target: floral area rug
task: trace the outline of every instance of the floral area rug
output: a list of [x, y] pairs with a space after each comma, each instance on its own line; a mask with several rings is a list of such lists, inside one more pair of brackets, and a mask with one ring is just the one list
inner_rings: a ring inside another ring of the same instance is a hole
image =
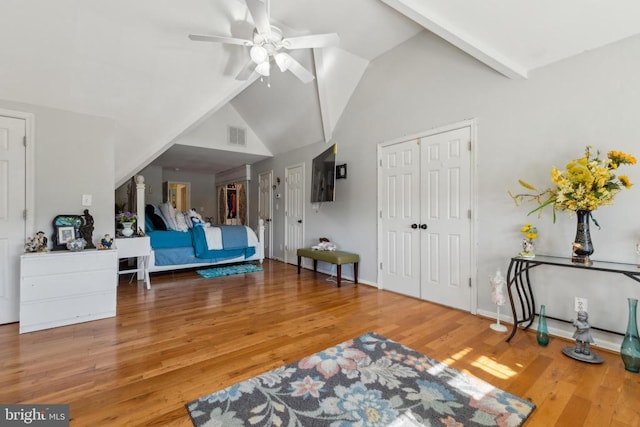
[[247, 273], [263, 271], [262, 267], [251, 264], [240, 264], [234, 265], [213, 268], [201, 270], [197, 270], [197, 273], [201, 276], [205, 278], [211, 278], [230, 275]]
[[195, 426], [337, 426], [341, 427], [354, 426], [520, 426], [535, 408], [534, 404], [497, 388], [488, 383], [463, 373], [418, 352], [374, 333], [368, 333], [297, 361], [185, 404]]

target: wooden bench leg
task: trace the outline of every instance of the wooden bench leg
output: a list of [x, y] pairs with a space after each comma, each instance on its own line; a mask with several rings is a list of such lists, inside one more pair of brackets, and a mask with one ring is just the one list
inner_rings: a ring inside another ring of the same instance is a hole
[[341, 277], [342, 267], [341, 265], [337, 265], [337, 287], [341, 287]]
[[299, 256], [297, 258], [297, 271], [298, 275], [300, 274], [301, 270], [301, 258], [303, 257]]
[[354, 265], [354, 281], [356, 285], [358, 282], [358, 262], [355, 262]]

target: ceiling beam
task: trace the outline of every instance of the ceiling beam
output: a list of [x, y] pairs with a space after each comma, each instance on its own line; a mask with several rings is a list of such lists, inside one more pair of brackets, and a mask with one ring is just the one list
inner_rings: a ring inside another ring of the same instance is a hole
[[322, 49], [314, 48], [313, 53], [315, 67], [316, 83], [318, 94], [320, 111], [325, 143], [331, 142], [333, 129], [332, 127], [328, 97], [328, 90], [326, 83], [326, 70], [324, 64], [324, 58]]
[[445, 21], [431, 13], [428, 6], [418, 0], [381, 0], [381, 1], [445, 40], [500, 73], [512, 79], [524, 79], [528, 78], [528, 70], [522, 66], [509, 59], [491, 47], [484, 44], [476, 40], [472, 37], [450, 23]]

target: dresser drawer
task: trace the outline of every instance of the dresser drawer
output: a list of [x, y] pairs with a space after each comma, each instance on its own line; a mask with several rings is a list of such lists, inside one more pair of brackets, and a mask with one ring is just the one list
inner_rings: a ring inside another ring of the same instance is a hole
[[22, 302], [20, 309], [20, 333], [30, 332], [45, 329], [105, 318], [114, 317], [116, 313], [116, 306], [115, 289], [114, 291], [43, 301]]
[[30, 254], [27, 256], [23, 255], [21, 259], [21, 276], [26, 277], [73, 273], [94, 270], [100, 270], [115, 269], [117, 266], [117, 255], [115, 251], [105, 251], [89, 251], [72, 252], [68, 251], [60, 252], [42, 253]]
[[38, 300], [42, 300], [102, 292], [115, 292], [117, 280], [117, 273], [113, 270], [93, 270], [95, 271], [77, 272], [61, 275], [24, 277], [22, 282], [20, 299], [22, 302]]

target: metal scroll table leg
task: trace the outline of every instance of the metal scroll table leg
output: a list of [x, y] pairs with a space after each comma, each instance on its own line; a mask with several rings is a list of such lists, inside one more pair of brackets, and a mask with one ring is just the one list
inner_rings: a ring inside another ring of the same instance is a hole
[[[525, 330], [531, 326], [535, 317], [535, 304], [529, 274], [529, 269], [539, 264], [537, 264], [515, 259], [512, 259], [509, 266], [507, 276], [507, 290], [512, 311], [513, 321], [512, 331], [506, 340], [507, 343], [513, 338], [519, 325], [526, 323]], [[520, 307], [522, 315], [522, 319], [518, 319], [518, 314], [516, 308], [514, 290], [520, 303]]]
[[517, 266], [518, 262], [512, 259], [509, 265], [507, 275], [507, 288], [509, 300], [512, 312], [513, 323], [511, 332], [506, 341], [508, 343], [516, 333], [518, 323], [517, 320], [517, 314], [516, 310], [512, 291], [512, 287], [515, 283], [515, 278], [517, 274], [514, 271], [514, 266]]

